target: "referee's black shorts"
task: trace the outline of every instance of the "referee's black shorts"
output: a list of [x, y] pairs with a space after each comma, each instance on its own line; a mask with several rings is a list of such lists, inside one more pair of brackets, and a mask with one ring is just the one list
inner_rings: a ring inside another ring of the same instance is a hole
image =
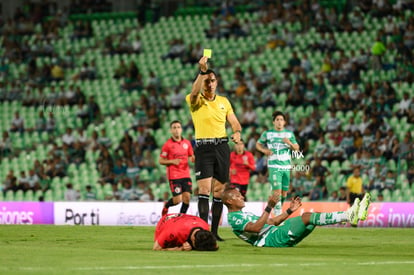
[[196, 180], [212, 177], [221, 182], [222, 183], [227, 183], [229, 178], [230, 156], [230, 149], [226, 141], [218, 144], [202, 144], [196, 145], [195, 150], [195, 170]]

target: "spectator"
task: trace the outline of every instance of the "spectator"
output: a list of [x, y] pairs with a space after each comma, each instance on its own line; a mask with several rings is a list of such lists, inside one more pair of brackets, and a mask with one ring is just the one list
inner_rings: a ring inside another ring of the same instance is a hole
[[357, 198], [361, 199], [363, 196], [365, 192], [364, 185], [363, 181], [360, 175], [360, 169], [358, 168], [354, 168], [353, 173], [347, 180], [346, 186], [347, 188], [347, 204], [352, 205], [356, 198]]
[[321, 178], [321, 182], [325, 183], [326, 179], [326, 177], [330, 175], [331, 174], [329, 170], [323, 165], [320, 158], [315, 158], [315, 162], [311, 170], [312, 176]]
[[87, 106], [88, 114], [88, 124], [97, 119], [99, 120], [101, 114], [99, 105], [95, 102], [95, 100], [94, 96], [90, 96], [89, 99]]
[[326, 142], [324, 134], [320, 134], [320, 135], [315, 147], [313, 157], [316, 158], [318, 157], [319, 158], [323, 160], [327, 158], [329, 154], [330, 148], [329, 144]]
[[142, 169], [146, 169], [150, 172], [157, 167], [156, 166], [155, 160], [153, 156], [151, 151], [149, 150], [145, 150], [143, 153], [143, 159], [140, 161], [139, 166]]
[[111, 193], [106, 194], [105, 199], [106, 200], [120, 200], [121, 194], [121, 193], [118, 188], [118, 184], [112, 184], [111, 187]]
[[75, 142], [73, 143], [73, 147], [70, 151], [69, 154], [70, 163], [73, 163], [77, 165], [77, 167], [85, 161], [85, 158], [86, 152], [81, 142]]
[[164, 59], [171, 58], [171, 59], [178, 58], [183, 58], [186, 50], [186, 47], [183, 40], [181, 39], [173, 39], [169, 42], [170, 46], [168, 53], [163, 57]]
[[83, 196], [85, 201], [96, 201], [97, 199], [97, 195], [95, 191], [94, 192], [91, 185], [86, 185], [85, 187], [85, 191]]
[[110, 148], [112, 144], [112, 142], [111, 138], [107, 136], [106, 131], [106, 129], [102, 128], [101, 131], [100, 136], [98, 138], [98, 144], [107, 148]]
[[3, 184], [4, 188], [3, 189], [4, 196], [9, 191], [16, 192], [19, 190], [24, 190], [24, 186], [20, 184], [14, 174], [13, 170], [9, 170], [9, 172], [6, 176], [6, 178]]
[[331, 193], [329, 198], [328, 199], [329, 202], [335, 202], [339, 201], [338, 195], [338, 191], [337, 190], [333, 190]]
[[37, 191], [42, 189], [40, 182], [41, 182], [39, 176], [36, 174], [34, 169], [31, 169], [30, 168], [28, 177], [26, 178], [27, 180], [27, 190]]
[[183, 104], [185, 101], [185, 94], [181, 93], [179, 88], [178, 87], [174, 89], [174, 93], [171, 95], [169, 100], [170, 104], [170, 108], [175, 109], [173, 110], [178, 110], [182, 108]]
[[412, 102], [408, 92], [404, 92], [403, 97], [400, 101], [399, 104], [398, 113], [397, 111], [397, 116], [400, 118], [404, 116], [408, 116], [410, 106], [412, 105], [410, 104], [414, 104], [414, 102]]
[[346, 187], [342, 186], [339, 188], [338, 201], [347, 201], [347, 194], [346, 189], [347, 191]]
[[64, 200], [67, 201], [78, 201], [80, 199], [80, 195], [79, 191], [74, 189], [72, 183], [67, 183], [66, 185], [66, 189], [64, 193]]
[[244, 128], [253, 126], [257, 127], [258, 125], [258, 119], [256, 111], [253, 109], [253, 105], [252, 102], [246, 102], [243, 107], [242, 115], [240, 123]]
[[304, 187], [303, 183], [304, 181], [304, 177], [303, 173], [299, 172], [300, 171], [296, 171], [293, 173], [293, 177], [291, 181], [290, 187], [290, 191], [291, 197], [300, 196], [302, 196], [304, 192]]
[[74, 143], [75, 143], [75, 136], [73, 135], [73, 131], [71, 127], [67, 127], [65, 133], [62, 137], [62, 143], [66, 145], [71, 148], [72, 148]]
[[21, 186], [23, 191], [27, 191], [29, 188], [28, 180], [29, 182], [29, 180], [27, 176], [25, 171], [23, 169], [20, 173], [20, 177], [18, 179], [18, 185]]
[[117, 158], [113, 167], [112, 171], [115, 177], [115, 179], [114, 179], [116, 182], [122, 178], [126, 175], [127, 167], [124, 163], [122, 159], [120, 158]]
[[17, 110], [14, 115], [14, 117], [12, 121], [10, 131], [13, 132], [20, 132], [21, 134], [23, 133], [25, 129], [24, 124], [24, 119], [20, 117], [20, 114]]
[[132, 183], [130, 179], [124, 178], [121, 182], [123, 187], [122, 191], [121, 189], [120, 200], [129, 201], [134, 201], [139, 199], [139, 198], [136, 192], [135, 188], [133, 188]]
[[56, 127], [56, 121], [54, 117], [53, 112], [49, 112], [49, 115], [47, 120], [46, 121], [46, 130], [48, 133], [53, 135], [55, 133]]
[[381, 70], [383, 67], [383, 56], [384, 56], [387, 49], [381, 39], [381, 37], [377, 36], [376, 40], [373, 44], [371, 50], [371, 66], [373, 70]]
[[12, 142], [8, 131], [3, 131], [1, 140], [0, 141], [0, 159], [4, 157], [4, 156], [8, 156], [12, 151]]

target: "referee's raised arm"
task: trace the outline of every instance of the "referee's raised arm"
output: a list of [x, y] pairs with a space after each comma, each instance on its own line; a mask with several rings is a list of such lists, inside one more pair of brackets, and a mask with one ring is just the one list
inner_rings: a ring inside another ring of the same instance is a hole
[[202, 73], [206, 73], [208, 69], [207, 60], [208, 62], [208, 57], [204, 56], [199, 60], [199, 64], [200, 72], [197, 76], [197, 77], [192, 86], [192, 90], [190, 96], [190, 102], [192, 105], [196, 104], [199, 94], [203, 86], [203, 82], [205, 78], [205, 75]]

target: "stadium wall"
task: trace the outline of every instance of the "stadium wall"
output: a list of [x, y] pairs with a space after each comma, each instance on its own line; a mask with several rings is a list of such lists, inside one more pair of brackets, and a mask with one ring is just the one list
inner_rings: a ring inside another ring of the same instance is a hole
[[[0, 224], [40, 224], [98, 226], [154, 226], [160, 218], [160, 214], [163, 206], [163, 202], [0, 202]], [[359, 223], [358, 227], [414, 227], [414, 203], [405, 202], [399, 203], [372, 203], [369, 210], [368, 220]], [[296, 216], [308, 211], [315, 212], [345, 211], [348, 207], [347, 203], [325, 202], [304, 202], [302, 208], [291, 216]], [[255, 213], [260, 214], [266, 206], [266, 202], [247, 202], [244, 210]], [[187, 213], [197, 215], [197, 202], [192, 202]], [[228, 226], [227, 219], [227, 209], [224, 208], [222, 226]], [[174, 213], [179, 212], [180, 204], [170, 208], [170, 213]], [[337, 225], [340, 226], [350, 226], [348, 225]], [[284, 207], [289, 206], [285, 203]]]

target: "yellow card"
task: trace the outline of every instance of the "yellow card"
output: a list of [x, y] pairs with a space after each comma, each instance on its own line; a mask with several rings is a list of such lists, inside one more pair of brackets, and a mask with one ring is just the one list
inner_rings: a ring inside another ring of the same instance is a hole
[[204, 49], [203, 57], [204, 56], [210, 58], [211, 58], [212, 54], [212, 50], [210, 49]]

